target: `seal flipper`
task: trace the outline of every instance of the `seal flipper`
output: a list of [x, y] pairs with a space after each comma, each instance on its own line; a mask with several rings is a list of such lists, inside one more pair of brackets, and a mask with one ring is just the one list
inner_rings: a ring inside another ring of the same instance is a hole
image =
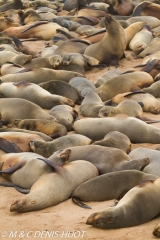
[[30, 193], [30, 189], [25, 189], [18, 186], [11, 182], [0, 182], [0, 186], [10, 187], [14, 187], [17, 191], [23, 193], [23, 194], [27, 194]]
[[0, 137], [0, 149], [6, 152], [7, 153], [16, 153], [23, 152], [16, 144], [9, 141]]
[[43, 161], [53, 169], [51, 170], [54, 170], [59, 173], [62, 168], [62, 167], [58, 165], [52, 161], [48, 159], [44, 158], [36, 158]]
[[24, 166], [26, 162], [27, 161], [19, 161], [19, 162], [12, 166], [4, 170], [2, 170], [1, 169], [0, 174], [12, 174], [13, 173]]
[[93, 209], [91, 207], [87, 205], [82, 202], [81, 201], [79, 197], [73, 196], [72, 197], [72, 201], [77, 205], [83, 208], [88, 209]]
[[23, 33], [34, 27], [38, 26], [39, 25], [48, 23], [48, 21], [39, 21], [35, 23], [31, 25], [30, 25], [20, 32]]

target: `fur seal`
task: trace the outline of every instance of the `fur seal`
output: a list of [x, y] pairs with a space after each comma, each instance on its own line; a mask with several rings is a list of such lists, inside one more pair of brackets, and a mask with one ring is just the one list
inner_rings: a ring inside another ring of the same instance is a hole
[[73, 127], [72, 126], [75, 120], [78, 116], [78, 114], [72, 107], [65, 105], [59, 105], [54, 107], [50, 110], [49, 114], [53, 116], [57, 119], [59, 123], [63, 124], [67, 129], [67, 131], [69, 131], [73, 130]]
[[27, 100], [19, 98], [1, 98], [0, 101], [0, 108], [1, 122], [4, 124], [8, 124], [15, 120], [16, 119], [39, 119], [54, 120], [56, 119], [52, 116], [46, 113], [42, 108], [35, 104]]
[[[71, 134], [64, 136], [54, 140], [50, 142], [45, 142], [43, 145], [41, 141], [32, 141], [30, 142], [30, 146], [33, 151], [34, 152], [43, 156], [45, 155], [45, 157], [49, 157], [55, 152], [58, 150], [62, 149], [69, 148], [76, 146], [81, 146], [88, 145], [92, 142], [89, 138], [79, 134]], [[46, 150], [47, 148], [47, 152]]]
[[[160, 183], [160, 179], [155, 179], [157, 180], [150, 179], [152, 180], [148, 180], [140, 182], [138, 186], [135, 187], [128, 191], [115, 207], [111, 207], [106, 209], [106, 210], [96, 213], [93, 214], [88, 218], [86, 223], [89, 225], [93, 225], [95, 227], [105, 229], [111, 229], [129, 227], [138, 225], [146, 222], [150, 220], [158, 215], [160, 211], [159, 197]], [[147, 209], [145, 208], [146, 204], [148, 205]], [[141, 211], [141, 214], [139, 214], [139, 211]]]
[[17, 145], [22, 151], [26, 152], [30, 152], [32, 151], [29, 144], [32, 140], [44, 141], [39, 135], [35, 134], [31, 133], [33, 134], [21, 132], [0, 132], [0, 137], [9, 141]]
[[51, 141], [52, 139], [52, 138], [48, 136], [43, 133], [37, 131], [22, 129], [14, 128], [4, 127], [6, 128], [2, 127], [4, 128], [0, 128], [0, 133], [3, 132], [22, 132], [31, 134], [35, 134], [39, 136], [45, 141]]
[[[144, 87], [150, 86], [154, 81], [150, 74], [144, 72], [136, 71], [138, 72], [127, 73], [120, 75], [111, 79], [104, 83], [98, 88], [94, 91], [99, 95], [103, 102], [104, 101], [109, 100], [118, 94], [132, 91], [136, 91], [141, 89]], [[122, 82], [123, 80], [123, 84], [122, 86]], [[127, 80], [130, 79], [129, 81]]]
[[79, 101], [80, 97], [78, 91], [72, 86], [68, 83], [63, 81], [49, 80], [51, 81], [44, 82], [39, 84], [39, 86], [40, 86], [52, 94], [60, 95], [70, 99], [74, 102], [75, 102], [75, 103]]
[[127, 43], [126, 48], [128, 47], [130, 42], [137, 33], [142, 30], [142, 29], [145, 24], [144, 22], [139, 22], [141, 21], [130, 24], [126, 29], [125, 27], [125, 31], [127, 39]]
[[[131, 99], [137, 102], [142, 102], [143, 104], [143, 108], [142, 106], [143, 111], [148, 112], [150, 112], [154, 114], [159, 114], [160, 112], [160, 104], [159, 100], [158, 100], [152, 95], [154, 95], [151, 90], [151, 94], [147, 93], [148, 91], [149, 93], [152, 88], [152, 85], [154, 86], [155, 83], [154, 82], [151, 86], [147, 88], [143, 88], [143, 91], [131, 92], [120, 94], [117, 95], [110, 100], [109, 103], [112, 105], [118, 104], [124, 100], [129, 99]], [[156, 88], [157, 90], [157, 86], [155, 86]]]
[[158, 18], [151, 16], [135, 16], [133, 17], [132, 17], [126, 20], [127, 23], [130, 24], [131, 24], [135, 22], [141, 22], [139, 21], [143, 22], [148, 25], [151, 29], [159, 26], [160, 24], [160, 20]]
[[32, 70], [24, 70], [24, 73], [23, 70], [17, 74], [9, 74], [1, 77], [1, 80], [4, 82], [10, 82], [12, 78], [13, 83], [14, 82], [19, 82], [23, 80], [21, 79], [25, 79], [26, 82], [34, 83], [39, 84], [39, 83], [43, 83], [45, 78], [45, 81], [49, 81], [54, 79], [63, 81], [68, 82], [73, 78], [76, 77], [82, 77], [84, 76], [80, 74], [75, 72], [62, 70], [56, 70], [45, 68], [36, 68]]
[[[76, 132], [76, 133], [84, 135], [88, 137], [93, 140], [99, 140], [103, 139], [105, 135], [111, 131], [118, 131], [128, 136], [131, 142], [134, 143], [155, 143], [155, 144], [160, 142], [160, 129], [157, 127], [149, 125], [146, 123], [138, 119], [124, 115], [117, 115], [117, 117], [113, 118], [114, 117], [106, 118], [88, 118], [79, 120], [74, 123], [74, 128]], [[132, 128], [129, 128], [125, 126], [132, 126]]]
[[160, 8], [159, 4], [148, 2], [150, 1], [143, 1], [143, 2], [137, 5], [134, 10], [132, 15], [133, 17], [136, 16], [152, 16], [157, 18], [160, 19]]
[[56, 34], [56, 30], [60, 28], [64, 29], [59, 24], [51, 22], [45, 21], [36, 21], [38, 22], [28, 24], [27, 26], [25, 25], [26, 26], [13, 27], [7, 28], [7, 29], [3, 31], [10, 37], [14, 36], [20, 39], [35, 38], [48, 41]]
[[[112, 13], [115, 14], [115, 13], [120, 16], [127, 16], [131, 15], [134, 9], [134, 7], [135, 7], [133, 2], [131, 1], [133, 0], [117, 0], [113, 8], [114, 12]], [[111, 13], [113, 12], [108, 11]]]
[[120, 69], [118, 68], [114, 68], [116, 69], [112, 69], [106, 72], [100, 76], [98, 78], [94, 83], [95, 87], [97, 88], [101, 86], [104, 82], [117, 76], [118, 76], [124, 72]]
[[[123, 150], [110, 147], [107, 147], [95, 145], [85, 145], [87, 146], [82, 146], [70, 147], [71, 153], [70, 160], [68, 161], [76, 161], [79, 159], [83, 159], [83, 160], [91, 162], [93, 164], [98, 168], [99, 174], [103, 174], [115, 171], [126, 170], [134, 169], [138, 170], [142, 170], [146, 165], [148, 165], [149, 161], [147, 158], [143, 159], [138, 159], [130, 161], [130, 158]], [[49, 158], [49, 160], [53, 161], [58, 164], [54, 159], [54, 153], [52, 157], [52, 154]], [[46, 154], [46, 152], [43, 153]]]
[[2, 65], [8, 62], [8, 61], [13, 62], [20, 65], [24, 65], [27, 62], [31, 61], [32, 57], [31, 55], [19, 54], [13, 53], [15, 52], [5, 51], [0, 51], [0, 65]]
[[152, 40], [153, 38], [152, 32], [148, 29], [148, 26], [144, 25], [141, 31], [136, 34], [132, 39], [129, 44], [129, 48], [136, 54], [138, 55], [141, 52], [147, 47]]
[[[118, 21], [114, 19], [111, 15], [107, 14], [105, 16], [105, 22], [107, 31], [104, 37], [101, 42], [93, 44], [86, 48], [84, 54], [95, 58], [102, 62], [107, 64], [110, 65], [118, 65], [118, 61], [123, 55], [126, 48], [127, 41], [126, 39], [126, 35], [125, 31]], [[118, 42], [114, 40], [118, 38]]]
[[[82, 160], [81, 160], [67, 164], [62, 168], [60, 168], [60, 173], [52, 172], [44, 173], [39, 179], [32, 187], [29, 194], [21, 198], [12, 204], [10, 210], [11, 212], [15, 211], [20, 212], [25, 212], [34, 211], [46, 208], [55, 205], [68, 199], [71, 195], [75, 188], [84, 182], [88, 180], [97, 176], [98, 174], [97, 168], [92, 164]], [[67, 185], [65, 184], [67, 180]]]
[[[0, 94], [5, 97], [12, 98], [22, 98], [32, 102], [36, 104], [42, 108], [46, 109], [50, 109], [55, 106], [61, 104], [66, 104], [74, 107], [75, 105], [73, 101], [68, 98], [66, 98], [62, 96], [50, 94], [50, 93], [41, 87], [36, 84], [27, 82], [26, 81], [23, 81], [15, 83], [13, 82], [9, 82], [1, 83], [0, 86]], [[29, 93], [33, 92], [32, 93], [32, 94]]]
[[160, 151], [151, 149], [144, 148], [140, 147], [140, 148], [135, 149], [132, 151], [131, 151], [129, 155], [132, 159], [136, 157], [137, 156], [141, 158], [148, 156], [147, 157], [149, 158], [150, 162], [143, 170], [145, 173], [154, 174], [160, 177], [159, 169], [160, 169], [159, 159], [160, 155]]
[[106, 134], [102, 140], [96, 141], [91, 145], [99, 145], [103, 146], [112, 147], [116, 148], [121, 149], [127, 153], [128, 154], [131, 150], [131, 143], [129, 138], [124, 134], [117, 131], [112, 131], [107, 134]]
[[[2, 17], [1, 15], [0, 20], [0, 30], [1, 32], [5, 30], [10, 27], [20, 26], [20, 24], [16, 22], [12, 21], [11, 21], [9, 17]], [[9, 41], [9, 38], [8, 39]]]
[[98, 94], [92, 91], [91, 91], [89, 92], [88, 92], [86, 96], [84, 98], [81, 104], [79, 109], [80, 109], [81, 114], [85, 117], [98, 117], [98, 116], [100, 109], [104, 107], [104, 103], [102, 102], [100, 96], [99, 98]]
[[159, 177], [151, 174], [147, 174], [136, 170], [126, 170], [124, 171], [120, 171], [108, 173], [98, 176], [82, 184], [76, 188], [72, 194], [72, 199], [77, 198], [81, 200], [79, 201], [86, 201], [84, 202], [93, 201], [104, 201], [114, 199], [118, 199], [120, 198], [131, 189], [137, 185], [142, 181], [145, 180], [156, 179]]
[[152, 95], [156, 98], [159, 98], [160, 96], [159, 89], [160, 91], [160, 85], [159, 81], [157, 81], [150, 86], [151, 87], [143, 88], [143, 91]]
[[24, 152], [22, 153], [11, 153], [0, 156], [0, 161], [4, 163], [0, 172], [5, 178], [13, 183], [18, 186], [23, 188], [30, 189], [35, 182], [39, 179], [39, 177], [43, 175], [43, 174], [51, 169], [47, 164], [42, 161], [38, 160], [41, 156], [35, 153], [31, 152]]
[[127, 99], [121, 102], [115, 107], [110, 106], [106, 106], [102, 107], [99, 111], [98, 117], [102, 117], [100, 118], [107, 117], [113, 117], [119, 114], [125, 114], [131, 117], [134, 117], [139, 119], [148, 123], [151, 123], [156, 122], [156, 121], [143, 116], [143, 111], [141, 105], [143, 106], [143, 103], [140, 103], [140, 104], [133, 100], [129, 100]]
[[6, 11], [10, 9], [23, 9], [23, 4], [21, 0], [12, 0], [14, 1], [5, 4], [1, 6], [0, 7], [0, 12], [2, 12]]
[[47, 119], [16, 119], [7, 126], [9, 127], [14, 127], [26, 129], [28, 130], [39, 131], [54, 138], [66, 135], [67, 134], [67, 130], [65, 126], [61, 124], [54, 119], [51, 120]]
[[155, 52], [160, 51], [160, 48], [159, 43], [160, 45], [160, 40], [157, 36], [157, 38], [153, 38], [149, 45], [141, 52], [138, 56], [142, 58], [146, 57], [148, 54], [153, 53], [157, 53]]
[[95, 87], [87, 78], [83, 77], [76, 77], [72, 78], [69, 82], [70, 85], [77, 89], [78, 92], [81, 98], [84, 98], [88, 92], [89, 93], [90, 91], [94, 91], [96, 89]]

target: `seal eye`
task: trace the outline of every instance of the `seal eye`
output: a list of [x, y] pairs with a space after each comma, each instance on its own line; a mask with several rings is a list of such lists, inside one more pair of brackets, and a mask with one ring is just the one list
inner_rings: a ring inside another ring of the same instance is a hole
[[104, 112], [103, 114], [104, 116], [108, 116], [108, 113]]

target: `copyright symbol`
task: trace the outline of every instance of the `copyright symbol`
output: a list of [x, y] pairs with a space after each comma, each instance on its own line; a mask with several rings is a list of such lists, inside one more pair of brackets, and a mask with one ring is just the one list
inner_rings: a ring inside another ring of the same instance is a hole
[[7, 231], [3, 231], [1, 234], [2, 239], [3, 238], [7, 237]]

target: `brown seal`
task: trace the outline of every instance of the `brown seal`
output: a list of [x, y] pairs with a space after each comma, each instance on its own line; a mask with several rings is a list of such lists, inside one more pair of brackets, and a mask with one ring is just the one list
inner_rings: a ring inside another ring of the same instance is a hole
[[[93, 57], [104, 63], [106, 63], [109, 65], [118, 65], [118, 61], [123, 55], [126, 48], [127, 41], [126, 39], [126, 35], [125, 31], [118, 21], [114, 19], [111, 15], [107, 14], [105, 16], [105, 22], [107, 31], [104, 38], [103, 38], [101, 42], [93, 44], [86, 48], [85, 52], [83, 53], [89, 56]], [[115, 41], [115, 39], [117, 39], [120, 41]]]
[[[94, 91], [101, 97], [102, 101], [104, 101], [108, 100], [112, 98], [118, 94], [127, 92], [136, 91], [148, 86], [150, 86], [154, 81], [152, 77], [148, 73], [144, 72], [136, 71], [138, 72], [125, 73], [111, 79], [106, 82], [105, 82], [98, 88]], [[122, 82], [123, 80], [123, 84], [122, 86]], [[127, 80], [130, 79], [130, 81]]]
[[[93, 214], [88, 218], [86, 223], [89, 225], [93, 225], [95, 227], [105, 229], [112, 229], [128, 227], [135, 226], [146, 222], [152, 219], [158, 215], [160, 211], [159, 195], [160, 185], [160, 179], [151, 179], [149, 180], [145, 180], [139, 183], [139, 185], [133, 188], [127, 192], [124, 196], [118, 203], [116, 206], [107, 208], [106, 210], [99, 212]], [[148, 208], [146, 210], [146, 204], [148, 204]], [[139, 211], [141, 211], [141, 213], [139, 216]]]
[[[64, 167], [59, 167], [59, 172], [52, 172], [44, 173], [39, 179], [32, 187], [30, 193], [23, 197], [15, 201], [11, 206], [10, 211], [25, 212], [34, 211], [46, 208], [50, 206], [53, 206], [68, 199], [71, 195], [74, 189], [82, 183], [88, 180], [97, 176], [98, 174], [97, 168], [92, 164], [82, 160], [74, 162], [64, 165]], [[68, 184], [66, 186], [66, 180]]]
[[12, 0], [14, 1], [5, 4], [1, 6], [0, 7], [0, 12], [2, 12], [6, 11], [10, 9], [23, 9], [23, 4], [21, 0]]

